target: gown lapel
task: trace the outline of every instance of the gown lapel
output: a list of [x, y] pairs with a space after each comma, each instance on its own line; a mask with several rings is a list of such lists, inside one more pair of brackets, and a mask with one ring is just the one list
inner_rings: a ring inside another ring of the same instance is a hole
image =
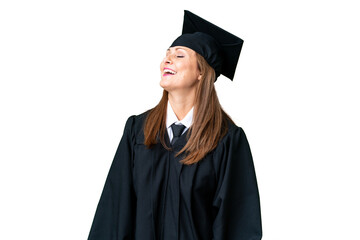
[[[167, 146], [173, 148], [168, 151], [158, 143], [157, 146], [162, 149], [161, 151], [164, 156], [168, 156], [162, 159], [166, 161], [161, 164], [165, 164], [165, 169], [164, 176], [160, 179], [163, 179], [164, 183], [163, 188], [163, 193], [160, 201], [162, 202], [161, 211], [160, 216], [156, 216], [153, 215], [153, 222], [154, 228], [157, 224], [157, 234], [154, 233], [155, 239], [164, 239], [164, 233], [162, 227], [168, 223], [163, 222], [164, 220], [162, 216], [166, 213], [168, 217], [169, 212], [165, 210], [165, 202], [169, 201], [169, 197], [173, 197], [172, 198], [173, 209], [177, 209], [176, 211], [178, 216], [176, 221], [175, 226], [177, 226], [175, 230], [178, 238], [179, 227], [180, 195], [180, 175], [182, 170], [183, 164], [179, 162], [185, 154], [181, 154], [175, 158], [176, 153], [182, 149], [186, 145], [187, 141], [187, 136], [187, 129], [171, 147], [169, 137], [166, 130], [165, 133], [165, 142]], [[154, 180], [159, 177], [152, 174], [152, 186], [154, 191], [158, 186], [159, 182]], [[153, 161], [152, 172], [154, 173], [159, 166], [156, 160]], [[153, 213], [154, 213], [158, 204], [153, 197], [152, 202]], [[170, 174], [174, 170], [176, 174]], [[168, 191], [171, 189], [172, 194]], [[157, 184], [153, 184], [157, 182]], [[160, 217], [160, 219], [156, 219]]]

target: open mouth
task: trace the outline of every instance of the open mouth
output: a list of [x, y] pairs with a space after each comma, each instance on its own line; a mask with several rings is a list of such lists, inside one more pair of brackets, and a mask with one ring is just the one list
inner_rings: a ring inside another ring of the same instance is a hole
[[174, 75], [177, 73], [173, 70], [168, 68], [164, 68], [164, 72], [163, 70], [164, 73], [163, 76]]

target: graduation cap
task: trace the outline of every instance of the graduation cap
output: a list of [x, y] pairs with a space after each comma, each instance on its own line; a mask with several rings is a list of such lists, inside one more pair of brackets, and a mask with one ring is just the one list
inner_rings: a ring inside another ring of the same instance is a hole
[[216, 78], [221, 74], [227, 77], [231, 80], [233, 79], [237, 64], [241, 49], [243, 44], [243, 40], [236, 36], [205, 20], [189, 11], [185, 10], [184, 13], [184, 18], [182, 35], [175, 40], [170, 47], [177, 46], [182, 46], [190, 48], [205, 58], [209, 65], [215, 70]]

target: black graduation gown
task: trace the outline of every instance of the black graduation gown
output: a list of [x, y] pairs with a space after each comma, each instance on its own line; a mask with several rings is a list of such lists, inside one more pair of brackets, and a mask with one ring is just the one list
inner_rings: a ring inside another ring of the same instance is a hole
[[[118, 147], [107, 177], [95, 214], [89, 235], [88, 240], [195, 240], [259, 240], [262, 236], [259, 195], [252, 157], [247, 139], [243, 129], [231, 123], [228, 132], [219, 143], [217, 147], [198, 163], [190, 165], [185, 165], [178, 163], [182, 156], [174, 156], [186, 143], [186, 132], [181, 136], [173, 146], [173, 151], [168, 151], [159, 143], [149, 150], [144, 144], [143, 125], [147, 113], [136, 116], [132, 116], [127, 120], [123, 135]], [[167, 144], [170, 141], [166, 133]]]

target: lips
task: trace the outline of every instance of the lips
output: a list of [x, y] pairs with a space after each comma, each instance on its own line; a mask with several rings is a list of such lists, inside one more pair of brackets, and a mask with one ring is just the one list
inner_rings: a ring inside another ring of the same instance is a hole
[[172, 69], [168, 68], [164, 68], [163, 72], [163, 76], [175, 75], [176, 73], [177, 72]]

